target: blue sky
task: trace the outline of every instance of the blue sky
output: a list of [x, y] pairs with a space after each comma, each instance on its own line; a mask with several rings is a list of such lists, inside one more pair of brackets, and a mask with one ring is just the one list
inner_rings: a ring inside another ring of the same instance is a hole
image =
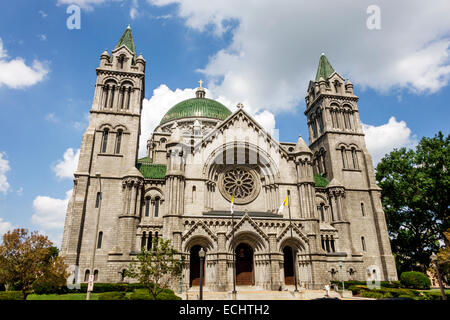
[[[102, 0], [16, 0], [5, 4], [0, 12], [0, 125], [4, 133], [0, 139], [0, 233], [18, 226], [47, 233], [54, 242], [60, 242], [68, 193], [73, 187], [72, 177], [83, 132], [86, 128], [100, 55], [106, 49], [111, 52], [127, 25], [131, 25], [138, 54], [142, 53], [147, 61], [146, 91], [141, 140], [142, 145], [166, 111], [178, 101], [192, 97], [198, 80], [203, 78], [209, 96], [222, 102], [233, 110], [238, 102], [243, 102], [247, 110], [270, 131], [276, 130], [281, 141], [295, 142], [300, 134], [307, 139], [304, 97], [309, 80], [314, 78], [320, 54], [324, 51], [335, 70], [354, 83], [369, 150], [376, 161], [395, 147], [413, 147], [422, 136], [432, 136], [440, 130], [448, 134], [450, 90], [449, 86], [450, 6], [447, 1], [435, 1], [433, 6], [416, 1], [359, 1], [357, 5], [343, 0], [339, 5], [318, 1], [313, 4], [306, 1], [252, 1]], [[65, 13], [70, 4], [77, 4], [81, 11], [81, 30], [69, 30], [65, 22], [71, 14]], [[380, 10], [380, 29], [371, 30], [366, 23], [370, 16], [366, 9], [374, 3]]]

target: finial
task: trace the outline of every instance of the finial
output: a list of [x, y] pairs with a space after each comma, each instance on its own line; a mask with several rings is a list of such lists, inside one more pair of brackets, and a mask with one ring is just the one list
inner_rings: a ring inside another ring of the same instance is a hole
[[127, 29], [131, 29], [130, 25], [129, 23]]
[[241, 103], [238, 103], [237, 106], [238, 109], [241, 109], [245, 106]]
[[202, 83], [204, 82], [200, 79], [198, 82], [200, 86], [198, 87], [202, 88]]
[[323, 51], [321, 54], [323, 57], [325, 55]]

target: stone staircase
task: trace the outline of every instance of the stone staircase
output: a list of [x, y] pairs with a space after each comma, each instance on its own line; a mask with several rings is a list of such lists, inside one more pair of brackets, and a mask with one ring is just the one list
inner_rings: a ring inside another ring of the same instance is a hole
[[[300, 287], [298, 292], [294, 292], [294, 287], [288, 287], [287, 290], [281, 291], [271, 291], [260, 289], [254, 287], [238, 286], [236, 295], [233, 295], [231, 291], [223, 292], [203, 291], [203, 300], [307, 300], [321, 298], [325, 298], [325, 290], [307, 290]], [[199, 300], [199, 290], [197, 286], [194, 289], [190, 288], [189, 290], [178, 295], [184, 300]], [[330, 298], [341, 298], [340, 294], [334, 291], [330, 291]]]

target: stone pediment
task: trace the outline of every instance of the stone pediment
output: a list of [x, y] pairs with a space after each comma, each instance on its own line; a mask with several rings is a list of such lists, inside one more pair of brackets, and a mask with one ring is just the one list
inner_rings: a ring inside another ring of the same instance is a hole
[[226, 234], [227, 239], [231, 238], [233, 233], [235, 234], [239, 232], [255, 232], [260, 235], [260, 236], [266, 240], [268, 240], [269, 239], [267, 235], [255, 222], [250, 216], [246, 213], [242, 218], [227, 235]]
[[[306, 243], [308, 242], [308, 238], [303, 234], [299, 227], [298, 227], [294, 224], [293, 223], [292, 228], [293, 235], [297, 235], [299, 237]], [[277, 237], [277, 241], [280, 242], [286, 235], [289, 231], [289, 237], [290, 235], [291, 224], [287, 224], [287, 226], [283, 229], [282, 230]]]
[[200, 235], [204, 235], [204, 233], [206, 233], [215, 241], [217, 241], [217, 237], [205, 223], [200, 220], [192, 226], [182, 237], [182, 241], [184, 241], [188, 238], [192, 236], [197, 234]]
[[263, 135], [267, 142], [268, 142], [278, 149], [282, 156], [288, 157], [288, 153], [282, 145], [276, 140], [252, 117], [245, 111], [241, 108], [236, 111], [205, 136], [201, 141], [197, 142], [194, 146], [194, 153], [198, 152], [209, 144], [216, 140], [219, 136], [223, 136], [224, 133], [229, 130], [237, 130], [236, 123], [242, 120], [246, 123], [247, 128], [255, 130], [257, 134]]

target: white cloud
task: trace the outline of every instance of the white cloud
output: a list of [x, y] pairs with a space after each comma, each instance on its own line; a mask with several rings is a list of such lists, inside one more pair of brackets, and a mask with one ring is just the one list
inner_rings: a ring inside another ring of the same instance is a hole
[[1, 216], [0, 219], [0, 244], [2, 241], [2, 236], [7, 232], [14, 229], [14, 227], [10, 222], [6, 221], [5, 222]]
[[137, 18], [139, 14], [138, 7], [139, 9], [139, 5], [137, 0], [132, 0], [132, 2], [130, 10], [130, 18], [133, 20]]
[[303, 101], [309, 80], [314, 79], [320, 53], [324, 51], [335, 69], [354, 83], [363, 87], [370, 87], [383, 92], [405, 89], [418, 94], [435, 92], [448, 84], [450, 73], [449, 57], [450, 7], [448, 0], [435, 0], [432, 6], [420, 0], [400, 0], [396, 1], [378, 0], [376, 4], [381, 8], [381, 30], [369, 30], [366, 26], [367, 15], [366, 10], [374, 1], [275, 1], [266, 0], [252, 1], [147, 0], [150, 4], [158, 6], [177, 4], [176, 14], [183, 19], [188, 27], [200, 32], [212, 32], [219, 37], [226, 32], [231, 32], [231, 43], [211, 56], [203, 71], [209, 81], [209, 88], [219, 95], [223, 95], [234, 101], [245, 97], [251, 105], [258, 110], [266, 109], [276, 112], [289, 109]]
[[38, 196], [34, 199], [33, 204], [34, 213], [31, 219], [33, 224], [39, 226], [41, 233], [48, 235], [51, 240], [58, 245], [60, 245], [68, 203], [71, 197], [73, 190], [67, 191], [64, 199], [59, 199], [46, 196]]
[[57, 5], [69, 5], [74, 4], [79, 6], [84, 9], [89, 11], [93, 10], [93, 6], [101, 4], [107, 1], [105, 0], [58, 0], [57, 3]]
[[386, 154], [393, 150], [395, 148], [399, 148], [403, 147], [412, 148], [417, 145], [417, 139], [416, 135], [413, 135], [410, 129], [404, 121], [397, 121], [395, 117], [391, 117], [387, 123], [379, 126], [375, 126], [366, 124], [362, 124], [366, 142], [367, 148], [371, 155], [375, 166], [381, 159]]
[[9, 165], [9, 161], [2, 157], [6, 157], [6, 153], [4, 152], [0, 152], [0, 192], [6, 195], [10, 187], [10, 185], [7, 180], [6, 173], [11, 169]]
[[49, 15], [47, 13], [42, 10], [39, 10], [38, 13], [40, 14], [42, 18], [45, 18]]
[[58, 178], [62, 179], [69, 178], [69, 179], [73, 178], [73, 175], [77, 168], [79, 156], [80, 156], [80, 149], [78, 149], [75, 153], [73, 148], [68, 148], [65, 152], [62, 160], [58, 160], [58, 161], [52, 168]]
[[23, 194], [23, 187], [21, 187], [16, 191], [18, 195], [18, 196], [22, 196]]
[[41, 41], [43, 41], [47, 40], [47, 36], [45, 34], [42, 34], [38, 35], [38, 36]]
[[34, 60], [31, 66], [26, 65], [25, 60], [19, 57], [9, 60], [6, 50], [3, 47], [3, 42], [0, 37], [0, 87], [3, 85], [15, 89], [32, 86], [42, 81], [49, 72], [49, 69], [44, 64], [44, 63], [37, 60]]
[[[154, 89], [152, 97], [143, 101], [143, 108], [141, 120], [141, 134], [139, 144], [139, 157], [142, 157], [146, 155], [146, 149], [147, 141], [150, 137], [152, 132], [159, 124], [161, 120], [168, 110], [176, 104], [181, 101], [195, 97], [195, 93], [196, 89], [189, 88], [181, 89], [177, 88], [174, 92], [164, 84], [161, 84], [158, 88]], [[257, 112], [248, 105], [246, 101], [241, 101], [244, 105], [245, 110], [250, 114], [270, 133], [272, 133], [275, 126], [275, 117], [270, 111], [261, 111]], [[236, 110], [236, 106], [239, 101], [232, 101], [221, 95], [216, 95], [211, 91], [205, 88], [207, 97], [218, 101], [227, 107], [233, 112]]]
[[57, 123], [59, 122], [59, 118], [54, 114], [56, 113], [50, 113], [45, 116], [45, 120], [46, 120], [50, 122]]

